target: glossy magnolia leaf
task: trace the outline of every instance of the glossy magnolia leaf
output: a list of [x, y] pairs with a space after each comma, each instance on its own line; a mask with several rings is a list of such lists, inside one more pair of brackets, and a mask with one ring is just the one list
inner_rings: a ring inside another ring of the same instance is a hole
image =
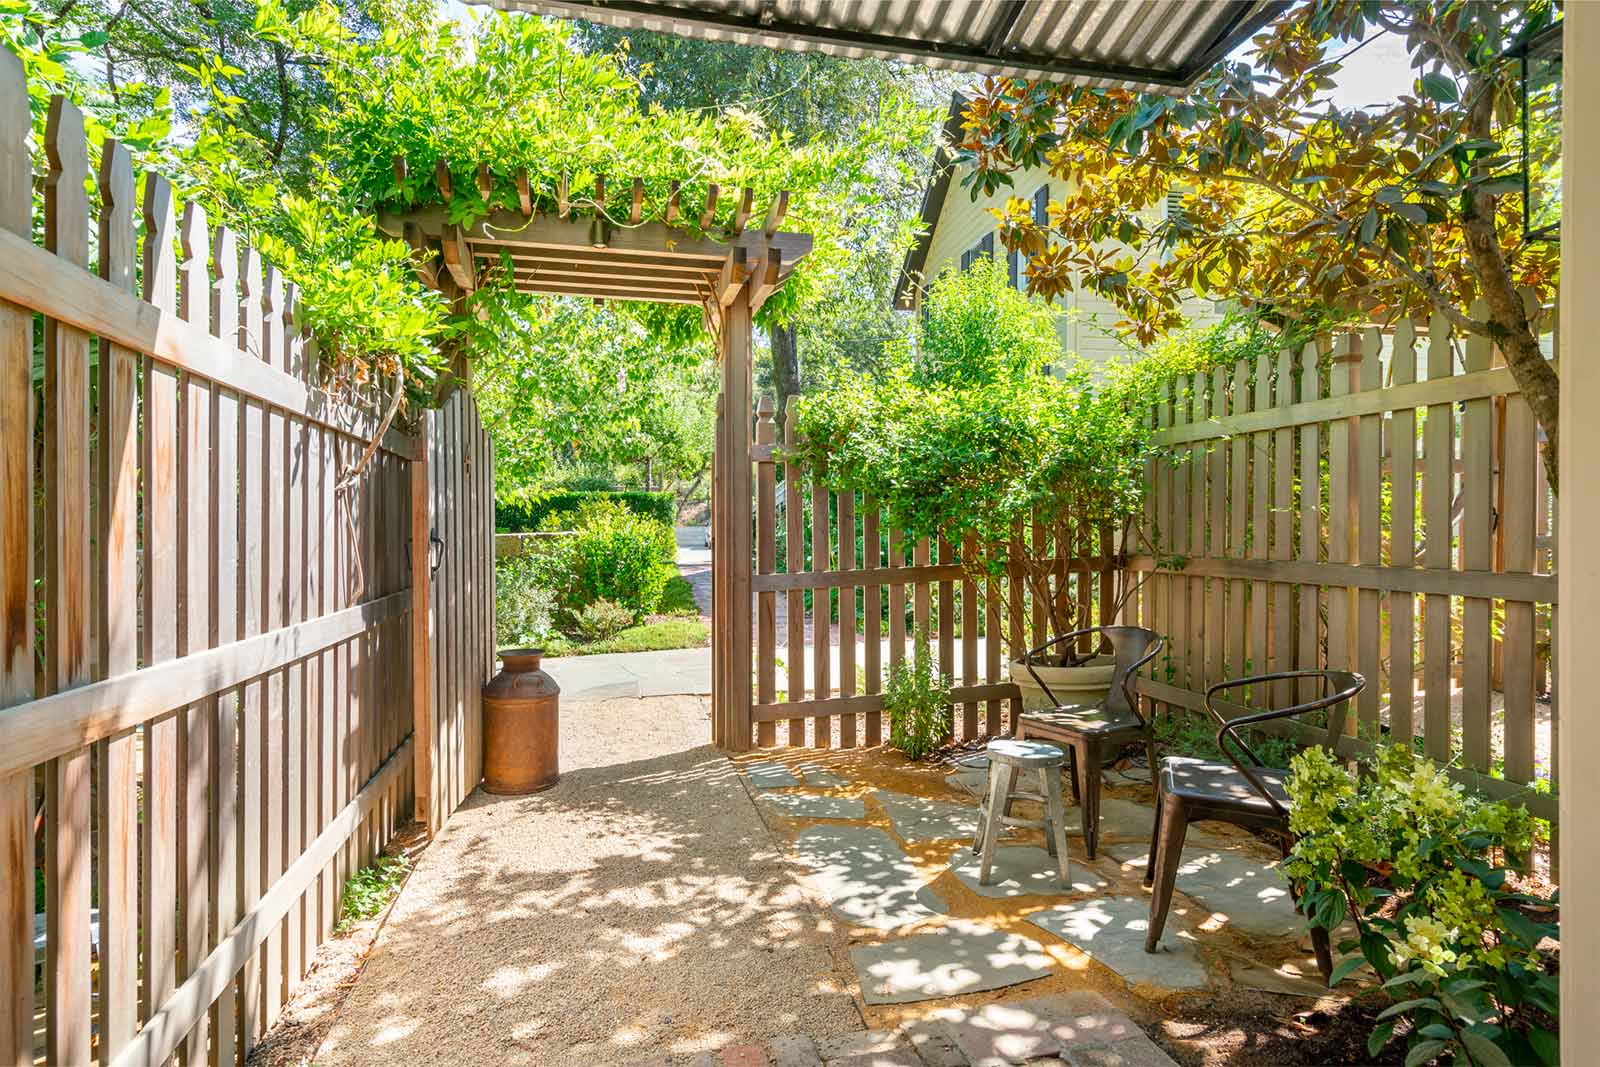
[[1453, 79], [1441, 72], [1430, 72], [1423, 75], [1420, 80], [1422, 90], [1425, 96], [1442, 103], [1456, 103], [1460, 99], [1458, 87]]

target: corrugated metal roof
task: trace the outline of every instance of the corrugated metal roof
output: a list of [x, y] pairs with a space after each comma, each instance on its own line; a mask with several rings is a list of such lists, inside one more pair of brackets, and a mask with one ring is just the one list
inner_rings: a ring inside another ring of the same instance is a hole
[[1276, 0], [875, 0], [486, 0], [494, 6], [693, 37], [855, 58], [873, 57], [985, 74], [1051, 79], [1082, 84], [1171, 92], [1186, 88], [1233, 47], [1286, 5]]

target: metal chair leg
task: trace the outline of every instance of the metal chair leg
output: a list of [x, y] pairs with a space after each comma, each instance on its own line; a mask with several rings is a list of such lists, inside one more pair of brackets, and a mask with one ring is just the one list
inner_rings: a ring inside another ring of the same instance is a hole
[[1145, 945], [1146, 953], [1156, 953], [1170, 906], [1177, 872], [1181, 862], [1188, 821], [1183, 801], [1168, 795], [1163, 805], [1163, 814], [1159, 824], [1159, 842], [1155, 859], [1155, 879]]
[[1082, 824], [1087, 858], [1093, 860], [1096, 855], [1102, 780], [1101, 775], [1101, 747], [1097, 741], [1085, 739], [1076, 746], [1078, 754], [1077, 761]]
[[1164, 809], [1163, 800], [1163, 793], [1158, 783], [1155, 799], [1155, 807], [1151, 840], [1147, 856], [1147, 864], [1143, 883], [1147, 888], [1152, 886], [1156, 867], [1156, 858], [1161, 832]]

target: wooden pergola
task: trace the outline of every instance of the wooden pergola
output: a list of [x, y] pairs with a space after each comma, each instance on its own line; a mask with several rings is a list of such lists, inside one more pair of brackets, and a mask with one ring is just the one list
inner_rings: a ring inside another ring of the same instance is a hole
[[[664, 203], [647, 206], [644, 181], [634, 178], [623, 198], [609, 200], [605, 178], [597, 179], [591, 196], [569, 199], [567, 179], [557, 180], [552, 212], [524, 172], [517, 177], [520, 211], [497, 210], [471, 225], [451, 224], [449, 206], [456, 193], [450, 168], [440, 160], [433, 176], [444, 204], [378, 211], [378, 227], [412, 247], [420, 278], [456, 301], [475, 291], [491, 273], [510, 269], [517, 291], [603, 300], [649, 301], [700, 305], [716, 342], [722, 372], [712, 482], [713, 593], [713, 743], [736, 752], [751, 748], [752, 602], [751, 592], [753, 384], [751, 374], [752, 317], [813, 246], [810, 234], [781, 231], [790, 195], [781, 191], [759, 214], [752, 189], [735, 192], [730, 213], [716, 184], [708, 188], [704, 201], [690, 208], [680, 202], [680, 183], [672, 182]], [[477, 196], [488, 202], [494, 184], [488, 166], [477, 167]], [[397, 177], [405, 177], [407, 163], [396, 160]], [[460, 364], [455, 374], [469, 379], [471, 368]]]

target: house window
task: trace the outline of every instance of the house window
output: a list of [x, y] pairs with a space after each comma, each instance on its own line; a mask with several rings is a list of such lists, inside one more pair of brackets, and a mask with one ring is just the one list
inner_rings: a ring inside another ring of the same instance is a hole
[[1048, 225], [1049, 185], [1042, 185], [1034, 194], [1032, 205], [1032, 219], [1035, 224], [1042, 227]]
[[1022, 277], [1021, 266], [1021, 253], [1017, 250], [1013, 249], [1008, 252], [1008, 281], [1011, 288], [1020, 290]]
[[960, 260], [960, 268], [963, 272], [969, 269], [979, 257], [994, 258], [994, 233], [991, 231], [970, 248], [962, 253]]

